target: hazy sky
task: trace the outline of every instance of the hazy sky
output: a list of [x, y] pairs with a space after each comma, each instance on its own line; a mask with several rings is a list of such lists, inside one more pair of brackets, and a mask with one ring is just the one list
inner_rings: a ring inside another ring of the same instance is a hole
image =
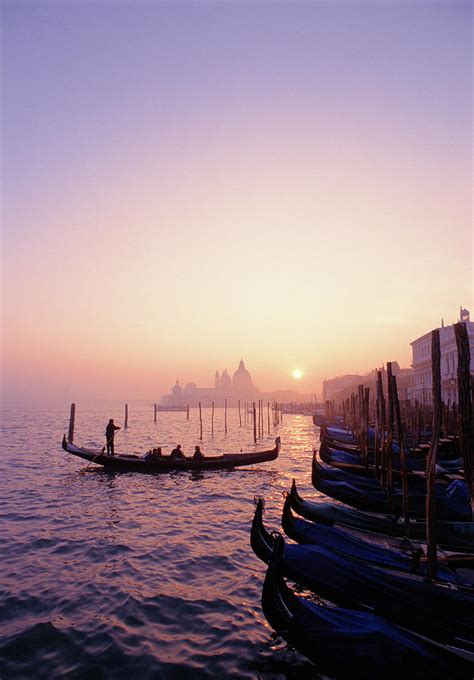
[[[18, 399], [40, 395], [97, 396], [158, 399], [177, 378], [211, 386], [215, 369], [234, 371], [242, 355], [260, 389], [292, 388], [321, 394], [320, 380], [347, 372], [367, 371], [390, 359], [410, 365], [410, 341], [439, 324], [456, 320], [460, 304], [472, 306], [471, 147], [471, 2], [2, 2], [2, 365], [4, 397]], [[297, 384], [290, 373], [296, 366], [305, 372]]]

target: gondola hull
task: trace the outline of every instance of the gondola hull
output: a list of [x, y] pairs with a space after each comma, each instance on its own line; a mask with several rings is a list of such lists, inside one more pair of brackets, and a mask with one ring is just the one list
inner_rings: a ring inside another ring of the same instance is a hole
[[[344, 526], [366, 532], [391, 536], [402, 537], [406, 535], [406, 526], [394, 516], [380, 514], [376, 515], [365, 513], [345, 506], [323, 501], [310, 501], [302, 499], [297, 491], [294, 479], [289, 497], [291, 507], [295, 512], [307, 519], [325, 524]], [[436, 521], [436, 533], [438, 545], [446, 550], [474, 553], [474, 522], [464, 522]], [[410, 520], [410, 538], [426, 541], [426, 523], [422, 520]]]
[[102, 452], [79, 447], [67, 442], [64, 437], [62, 444], [64, 450], [71, 454], [87, 461], [99, 465], [108, 470], [130, 472], [153, 473], [167, 473], [177, 471], [191, 471], [222, 470], [268, 462], [276, 460], [279, 454], [281, 442], [278, 436], [275, 441], [275, 447], [270, 450], [249, 453], [231, 454], [225, 454], [221, 456], [207, 456], [200, 460], [187, 459], [181, 460], [174, 460], [166, 456], [153, 460], [148, 460], [136, 455], [118, 455], [110, 456]]
[[450, 648], [446, 648], [388, 622], [372, 613], [317, 605], [294, 594], [285, 583], [282, 575], [283, 557], [283, 545], [276, 543], [275, 553], [267, 572], [262, 593], [262, 609], [270, 625], [298, 650], [316, 663], [319, 671], [339, 679], [362, 680], [369, 678], [391, 678], [408, 677], [421, 680], [425, 678], [432, 680], [470, 680], [473, 676], [474, 667], [471, 661], [461, 657]]

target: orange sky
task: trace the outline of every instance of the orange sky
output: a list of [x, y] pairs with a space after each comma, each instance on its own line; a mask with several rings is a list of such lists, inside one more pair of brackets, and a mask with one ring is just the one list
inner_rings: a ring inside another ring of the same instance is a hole
[[[2, 374], [4, 398], [15, 400], [61, 396], [158, 399], [177, 379], [211, 386], [215, 369], [235, 370], [241, 355], [261, 390], [294, 388], [321, 395], [321, 379], [348, 372], [366, 372], [390, 359], [410, 365], [410, 341], [441, 323], [456, 321], [459, 305], [472, 306], [469, 5], [444, 3], [385, 6], [317, 3], [245, 7], [208, 5], [28, 5], [6, 7], [3, 76]], [[290, 373], [298, 366], [304, 377], [296, 382]], [[107, 50], [96, 36], [107, 36]]]

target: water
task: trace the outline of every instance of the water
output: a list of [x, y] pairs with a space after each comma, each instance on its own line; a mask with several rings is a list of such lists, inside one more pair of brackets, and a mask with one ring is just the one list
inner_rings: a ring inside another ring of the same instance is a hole
[[[274, 635], [261, 612], [260, 599], [265, 568], [248, 546], [254, 495], [263, 495], [267, 502], [265, 521], [269, 528], [280, 528], [282, 496], [295, 476], [303, 494], [316, 495], [310, 484], [311, 452], [315, 442], [315, 429], [310, 417], [290, 415], [257, 448], [273, 448], [273, 437], [280, 434], [283, 444], [279, 460], [253, 467], [231, 471], [153, 475], [106, 472], [64, 452], [59, 444], [68, 422], [68, 411], [3, 409], [0, 467], [0, 679], [27, 678], [215, 678], [308, 679], [318, 677], [314, 666]], [[116, 452], [142, 452], [160, 444], [167, 453], [178, 441], [190, 455], [199, 437], [198, 415], [193, 409], [188, 422], [185, 413], [160, 413], [155, 426], [151, 409], [129, 414], [129, 429], [117, 435]], [[203, 453], [253, 451], [253, 430], [250, 426], [239, 428], [237, 411], [228, 411], [228, 436], [223, 433], [223, 410], [216, 410], [214, 439], [210, 435], [210, 411], [204, 410]], [[76, 444], [102, 447], [105, 424], [111, 416], [120, 424], [120, 414], [105, 410], [79, 411], [76, 415]]]

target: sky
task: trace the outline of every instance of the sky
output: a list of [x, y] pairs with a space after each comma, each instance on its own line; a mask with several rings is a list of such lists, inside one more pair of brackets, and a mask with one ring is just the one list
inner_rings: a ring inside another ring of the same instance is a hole
[[[411, 364], [410, 341], [441, 324], [456, 322], [461, 304], [474, 312], [471, 195], [472, 5], [468, 2], [13, 2], [2, 0], [1, 162], [2, 396], [7, 401], [59, 398], [159, 399], [177, 379], [211, 387], [215, 370], [234, 372], [242, 356], [261, 390], [292, 389], [321, 395], [321, 380], [346, 373], [367, 372], [389, 360]], [[291, 374], [296, 367], [303, 372], [298, 381]]]

